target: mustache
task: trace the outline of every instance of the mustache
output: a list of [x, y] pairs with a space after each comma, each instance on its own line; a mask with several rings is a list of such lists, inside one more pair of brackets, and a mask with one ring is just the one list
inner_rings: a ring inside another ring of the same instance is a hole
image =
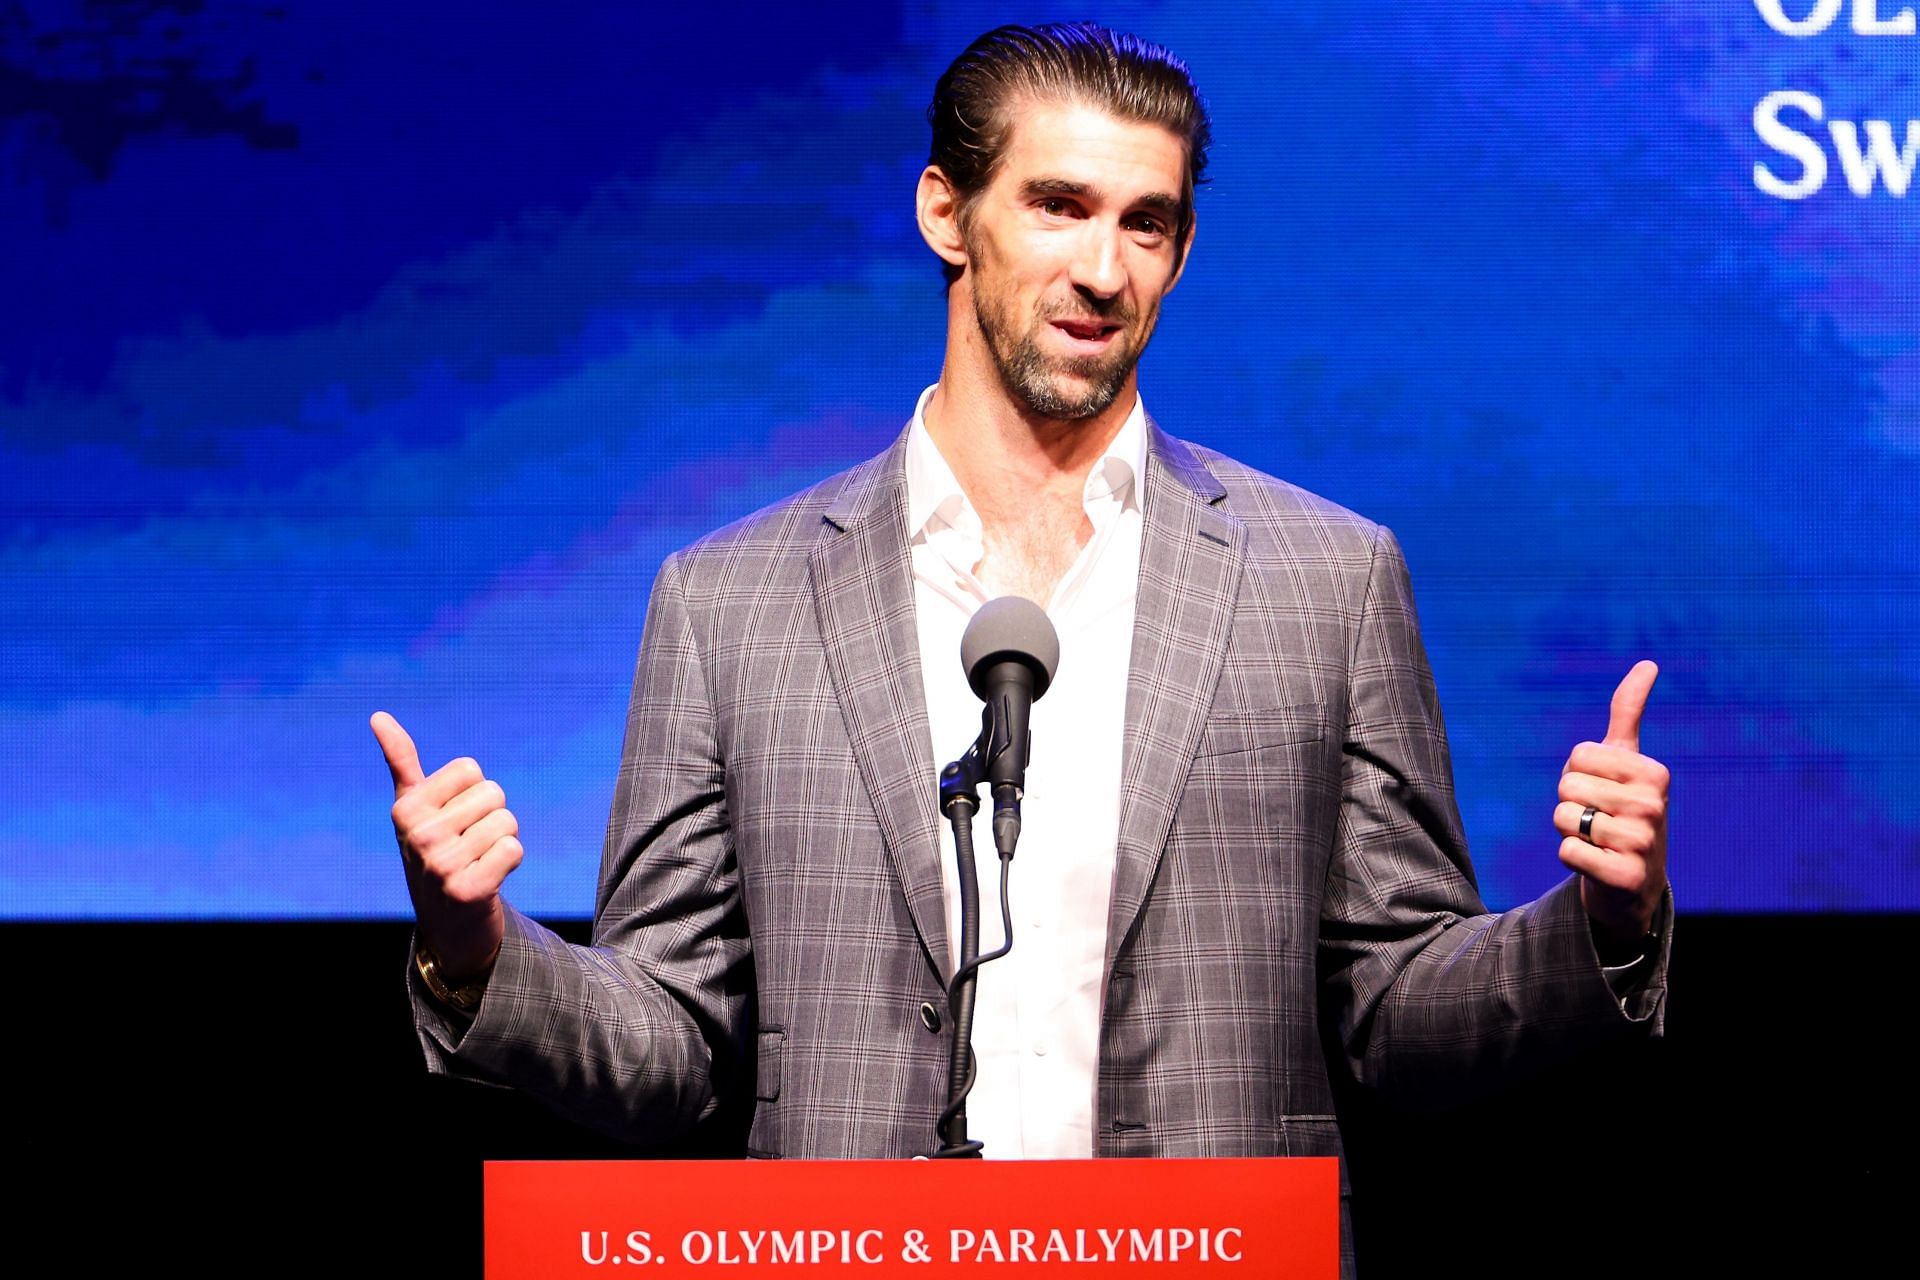
[[1117, 297], [1107, 302], [1091, 299], [1059, 300], [1041, 305], [1037, 318], [1043, 323], [1051, 323], [1057, 320], [1075, 322], [1130, 325], [1137, 319], [1137, 310], [1123, 299]]

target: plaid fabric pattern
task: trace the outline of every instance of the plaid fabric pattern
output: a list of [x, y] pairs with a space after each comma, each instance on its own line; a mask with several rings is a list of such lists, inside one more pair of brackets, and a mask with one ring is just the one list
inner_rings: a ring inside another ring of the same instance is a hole
[[[1344, 1069], [1404, 1102], [1450, 1101], [1605, 1038], [1661, 1026], [1666, 958], [1624, 1011], [1599, 971], [1574, 881], [1522, 908], [1490, 916], [1478, 898], [1452, 793], [1450, 758], [1402, 555], [1386, 528], [1149, 425], [1144, 541], [1127, 705], [1121, 831], [1111, 911], [1095, 1138], [1101, 1156], [1338, 1154], [1328, 1070]], [[943, 1036], [923, 1025], [921, 1003], [944, 1009], [945, 936], [932, 752], [919, 666], [905, 520], [903, 437], [890, 451], [669, 557], [656, 583], [639, 659], [598, 893], [594, 947], [571, 948], [515, 912], [483, 1005], [469, 1021], [437, 1008], [414, 983], [417, 1027], [431, 1068], [524, 1087], [575, 1118], [644, 1141], [661, 1139], [726, 1104], [752, 1106], [751, 1153], [795, 1157], [905, 1157], [930, 1150], [945, 1082]]]

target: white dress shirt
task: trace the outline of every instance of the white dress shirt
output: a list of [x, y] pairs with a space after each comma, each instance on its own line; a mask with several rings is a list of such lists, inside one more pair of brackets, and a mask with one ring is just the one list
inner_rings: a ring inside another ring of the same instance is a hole
[[[1091, 1156], [1108, 912], [1116, 857], [1125, 703], [1143, 526], [1139, 487], [1147, 456], [1144, 411], [1139, 400], [1085, 483], [1084, 504], [1094, 532], [1045, 607], [1059, 635], [1061, 655], [1054, 682], [1031, 712], [1032, 755], [1023, 804], [1023, 830], [1010, 877], [1015, 944], [1010, 954], [980, 969], [974, 1030], [978, 1075], [968, 1102], [969, 1136], [982, 1140], [987, 1157], [1066, 1158]], [[967, 683], [959, 658], [961, 634], [988, 592], [974, 573], [983, 556], [983, 522], [926, 429], [923, 416], [931, 386], [916, 404], [906, 451], [908, 515], [918, 635], [936, 768], [958, 758], [979, 732], [982, 704]], [[988, 826], [991, 805], [976, 820], [975, 850], [980, 884], [982, 954], [1003, 941], [998, 899], [999, 865]], [[959, 930], [958, 880], [951, 828], [941, 822], [948, 933], [957, 964]]]

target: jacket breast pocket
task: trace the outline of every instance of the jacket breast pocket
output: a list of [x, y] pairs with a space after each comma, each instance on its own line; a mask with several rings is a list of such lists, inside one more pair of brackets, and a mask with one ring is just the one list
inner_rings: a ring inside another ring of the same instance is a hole
[[1264, 708], [1244, 709], [1211, 715], [1203, 729], [1196, 753], [1196, 759], [1212, 758], [1318, 741], [1327, 736], [1327, 711], [1323, 704], [1306, 703]]
[[1182, 801], [1183, 830], [1197, 834], [1203, 832], [1234, 847], [1264, 846], [1280, 840], [1292, 844], [1314, 840], [1330, 817], [1326, 798], [1338, 795], [1340, 768], [1325, 705], [1305, 703], [1235, 711], [1210, 716], [1201, 734]]

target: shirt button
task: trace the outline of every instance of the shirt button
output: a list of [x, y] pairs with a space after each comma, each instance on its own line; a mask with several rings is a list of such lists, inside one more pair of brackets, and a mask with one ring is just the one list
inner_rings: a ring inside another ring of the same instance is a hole
[[1049, 1046], [1045, 1040], [1036, 1040], [1033, 1045], [1033, 1053], [1037, 1056], [1044, 1057], [1049, 1051]]

